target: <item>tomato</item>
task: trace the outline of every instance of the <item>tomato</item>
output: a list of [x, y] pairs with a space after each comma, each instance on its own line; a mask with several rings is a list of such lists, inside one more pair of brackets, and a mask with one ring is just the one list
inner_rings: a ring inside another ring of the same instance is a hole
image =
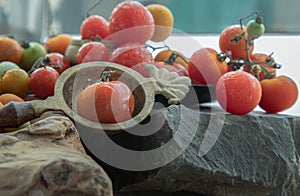
[[41, 44], [37, 42], [25, 42], [22, 44], [23, 50], [20, 64], [18, 65], [22, 68], [27, 71], [29, 71], [35, 62], [41, 57], [45, 56], [47, 53], [47, 51], [45, 47]]
[[285, 110], [291, 107], [296, 101], [298, 97], [298, 89], [296, 84], [294, 80], [291, 78], [287, 76], [282, 75], [271, 79], [266, 79], [262, 81], [261, 80], [262, 92], [262, 97], [260, 101], [259, 106], [268, 113], [277, 113]]
[[89, 86], [82, 91], [80, 93], [77, 99], [77, 113], [81, 116], [92, 121], [103, 123], [113, 123], [122, 122], [131, 119], [134, 109], [134, 97], [131, 91], [126, 84], [119, 81], [112, 81], [108, 82], [98, 82]]
[[145, 77], [149, 78], [150, 76], [149, 72], [145, 69], [145, 65], [149, 64], [153, 64], [155, 66], [160, 69], [163, 68], [164, 68], [171, 72], [175, 72], [180, 76], [188, 76], [188, 74], [186, 68], [180, 64], [176, 63], [175, 63], [171, 65], [164, 62], [159, 62], [149, 63], [145, 62], [147, 63], [141, 63], [136, 65], [130, 68], [138, 72]]
[[252, 111], [258, 104], [261, 98], [262, 92], [261, 86], [258, 80], [252, 75], [243, 71], [240, 70], [228, 72], [222, 76], [217, 83], [216, 88], [216, 97], [219, 103], [224, 110], [232, 114], [238, 114], [243, 115], [248, 113]]
[[11, 38], [3, 36], [0, 36], [0, 62], [5, 61], [9, 61], [19, 65], [22, 55], [22, 48], [20, 44], [15, 40]]
[[226, 61], [221, 61], [218, 59], [218, 55], [217, 51], [211, 48], [201, 48], [192, 54], [188, 64], [188, 70], [189, 76], [193, 82], [193, 83], [198, 84], [204, 84], [215, 85], [220, 77], [227, 72], [227, 65]]
[[156, 42], [160, 42], [166, 40], [171, 34], [173, 29], [174, 21], [174, 17], [170, 9], [165, 6], [161, 4], [150, 4], [146, 6], [146, 7], [152, 15], [154, 19], [155, 27], [154, 35], [152, 36], [151, 40]]
[[69, 62], [65, 56], [61, 54], [56, 52], [52, 52], [45, 55], [45, 58], [44, 63], [49, 66], [54, 68], [60, 74], [71, 66], [70, 62]]
[[180, 64], [186, 68], [187, 70], [188, 66], [188, 59], [180, 52], [172, 50], [166, 49], [168, 50], [163, 50], [157, 53], [155, 57], [154, 58], [155, 61], [158, 62], [162, 62], [167, 60], [172, 54], [173, 53], [177, 55], [178, 55], [178, 56], [175, 61], [176, 63]]
[[41, 67], [32, 72], [29, 82], [30, 88], [34, 94], [38, 97], [43, 99], [48, 97], [49, 96], [53, 96], [54, 94], [54, 90], [55, 84], [59, 76], [59, 74], [54, 68], [47, 66], [43, 66], [45, 67]]
[[250, 20], [247, 24], [247, 32], [250, 39], [256, 39], [263, 35], [265, 31], [265, 27], [263, 23], [262, 24], [262, 19], [259, 17], [257, 17], [256, 20]]
[[101, 17], [103, 16], [95, 15], [91, 15], [83, 21], [80, 27], [80, 33], [83, 39], [90, 39], [95, 38], [99, 35], [101, 39], [103, 39], [110, 35], [109, 29], [109, 25], [105, 18]]
[[[266, 78], [272, 78], [276, 76], [276, 68], [271, 67], [276, 64], [274, 58], [266, 54], [262, 53], [255, 53], [251, 55], [251, 59], [253, 63], [259, 63], [256, 65], [260, 65], [260, 71], [259, 73], [255, 73], [255, 68], [251, 71], [249, 67], [245, 66], [244, 67], [244, 71], [246, 71], [255, 75], [258, 75], [258, 79], [261, 81], [265, 79]], [[267, 71], [263, 70], [266, 69]]]
[[[238, 35], [242, 34], [243, 31], [245, 33], [245, 38], [248, 39], [248, 37], [247, 30], [245, 26], [243, 26], [243, 30], [241, 29], [240, 25], [232, 25], [227, 27], [220, 33], [219, 40], [219, 46], [221, 51], [224, 52], [231, 51], [232, 55], [232, 59], [245, 59], [247, 58], [246, 47], [246, 42], [243, 38], [239, 40], [233, 41], [237, 34]], [[253, 52], [254, 46], [252, 41], [248, 45], [248, 49], [249, 55]]]
[[107, 47], [102, 43], [100, 42], [92, 41], [84, 44], [79, 48], [77, 55], [77, 60], [79, 64], [82, 63], [96, 61], [108, 61], [109, 56], [109, 52]]
[[129, 42], [138, 42], [142, 44], [151, 39], [154, 33], [155, 28], [153, 16], [151, 14], [142, 4], [136, 1], [125, 1], [118, 4], [114, 9], [111, 14], [110, 18], [109, 27], [111, 35], [107, 38], [121, 44]]
[[144, 62], [149, 63], [153, 63], [154, 61], [152, 55], [149, 50], [148, 50], [144, 44], [134, 43], [125, 43], [119, 47], [114, 50], [111, 55], [110, 60], [112, 62], [123, 65], [128, 67], [132, 67], [136, 65]]

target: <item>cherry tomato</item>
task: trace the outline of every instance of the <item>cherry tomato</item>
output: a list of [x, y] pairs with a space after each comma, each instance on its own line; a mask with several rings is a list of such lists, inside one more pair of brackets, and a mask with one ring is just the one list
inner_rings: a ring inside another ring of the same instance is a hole
[[180, 64], [184, 66], [187, 70], [188, 68], [188, 61], [187, 57], [184, 56], [181, 52], [168, 49], [167, 50], [163, 50], [156, 54], [156, 57], [155, 55], [154, 60], [157, 62], [161, 62], [165, 61], [173, 54], [179, 55], [178, 56], [175, 61], [175, 62]]
[[55, 84], [59, 76], [59, 73], [53, 68], [48, 66], [44, 66], [44, 67], [39, 68], [32, 72], [29, 82], [30, 88], [34, 94], [38, 97], [43, 99], [54, 95], [54, 90]]
[[118, 43], [121, 44], [128, 42], [135, 42], [144, 43], [152, 38], [155, 28], [153, 16], [151, 14], [142, 4], [136, 1], [125, 1], [118, 4], [114, 9], [111, 14], [110, 18], [109, 27], [111, 35], [107, 39], [113, 40]]
[[263, 35], [265, 31], [265, 27], [263, 23], [262, 24], [262, 19], [259, 17], [257, 17], [256, 20], [250, 20], [247, 24], [247, 32], [250, 39], [256, 39]]
[[222, 76], [217, 83], [216, 88], [216, 97], [219, 103], [224, 110], [232, 114], [238, 114], [243, 115], [248, 113], [252, 111], [258, 104], [261, 98], [262, 91], [261, 86], [258, 80], [252, 75], [243, 71], [240, 70], [228, 72]]
[[[245, 59], [247, 58], [246, 47], [246, 42], [243, 38], [239, 39], [234, 39], [237, 38], [236, 35], [241, 35], [243, 31], [245, 33], [245, 38], [248, 39], [248, 36], [247, 31], [245, 26], [243, 26], [243, 30], [241, 29], [240, 25], [233, 25], [226, 27], [220, 34], [219, 38], [219, 42], [220, 50], [223, 52], [231, 51], [232, 55], [232, 59]], [[253, 52], [254, 46], [252, 42], [251, 41], [249, 45], [248, 43], [249, 55]]]
[[71, 66], [70, 62], [69, 62], [65, 56], [61, 54], [56, 52], [52, 52], [45, 55], [45, 58], [44, 63], [49, 66], [54, 68], [60, 74]]
[[145, 62], [149, 63], [153, 63], [154, 61], [153, 57], [149, 50], [148, 50], [144, 44], [134, 43], [125, 43], [119, 47], [114, 50], [111, 55], [110, 61], [119, 64], [129, 67], [132, 67], [138, 64]]
[[268, 113], [277, 113], [285, 110], [291, 107], [296, 101], [298, 97], [298, 89], [296, 84], [293, 79], [287, 76], [282, 75], [271, 79], [266, 79], [262, 81], [261, 80], [262, 92], [262, 97], [260, 101], [259, 106]]
[[[276, 76], [276, 68], [274, 68], [271, 66], [275, 64], [275, 62], [274, 58], [266, 54], [262, 53], [255, 53], [251, 55], [251, 59], [253, 62], [254, 63], [258, 63], [257, 65], [261, 66], [260, 71], [259, 73], [254, 73], [256, 72], [255, 69], [251, 71], [249, 67], [245, 66], [244, 67], [244, 71], [251, 73], [255, 75], [258, 75], [258, 79], [261, 81], [265, 79], [266, 78], [272, 78]], [[263, 69], [265, 68], [268, 72], [267, 72]]]
[[196, 84], [204, 84], [215, 85], [221, 76], [227, 72], [227, 65], [226, 61], [221, 61], [218, 59], [218, 55], [217, 51], [211, 48], [203, 48], [198, 50], [191, 56], [191, 57], [188, 64], [188, 70], [189, 76], [195, 85]]
[[83, 21], [80, 27], [80, 33], [83, 39], [90, 39], [95, 38], [98, 36], [102, 39], [103, 39], [110, 35], [109, 31], [109, 27], [108, 23], [104, 17], [97, 15], [91, 15]]
[[27, 71], [29, 71], [35, 62], [41, 57], [45, 56], [47, 53], [47, 51], [45, 47], [41, 44], [37, 42], [23, 42], [22, 45], [23, 50], [20, 64], [18, 65], [22, 68]]
[[150, 76], [149, 72], [145, 69], [145, 65], [150, 64], [154, 65], [155, 66], [160, 69], [163, 68], [164, 68], [171, 72], [175, 72], [180, 76], [188, 76], [188, 74], [186, 68], [180, 64], [176, 63], [175, 63], [171, 65], [164, 62], [159, 62], [149, 63], [145, 62], [147, 63], [141, 63], [136, 65], [130, 68], [138, 72], [145, 77], [149, 78]]
[[134, 109], [134, 97], [131, 91], [127, 85], [119, 81], [111, 81], [109, 82], [98, 82], [89, 86], [82, 91], [80, 93], [77, 100], [77, 111], [79, 115], [83, 117], [92, 121], [103, 123], [113, 123], [122, 122], [131, 119]]
[[81, 63], [97, 61], [108, 61], [109, 56], [109, 52], [107, 47], [102, 43], [101, 42], [91, 41], [93, 42], [88, 42], [84, 44], [80, 47], [78, 52], [77, 55], [77, 60], [79, 64]]

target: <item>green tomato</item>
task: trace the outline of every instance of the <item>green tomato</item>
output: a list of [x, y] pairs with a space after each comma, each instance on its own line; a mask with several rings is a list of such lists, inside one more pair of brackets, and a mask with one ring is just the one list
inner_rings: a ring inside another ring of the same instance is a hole
[[2, 61], [0, 64], [0, 78], [2, 78], [7, 71], [13, 69], [20, 69], [20, 67], [16, 64], [12, 62], [8, 61]]
[[30, 42], [28, 43], [22, 44], [23, 48], [22, 56], [20, 64], [20, 67], [27, 71], [31, 69], [32, 65], [41, 57], [45, 56], [47, 53], [47, 51], [43, 45], [37, 42]]
[[247, 25], [247, 31], [249, 38], [254, 39], [256, 39], [263, 35], [265, 31], [265, 27], [263, 23], [260, 23], [255, 20], [250, 20]]

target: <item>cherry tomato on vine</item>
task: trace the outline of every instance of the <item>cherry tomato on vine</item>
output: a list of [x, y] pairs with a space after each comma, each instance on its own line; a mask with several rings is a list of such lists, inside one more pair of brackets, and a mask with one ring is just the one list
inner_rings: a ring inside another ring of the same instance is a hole
[[232, 114], [238, 114], [243, 115], [248, 113], [252, 111], [258, 104], [261, 98], [262, 93], [261, 86], [258, 80], [252, 75], [243, 71], [240, 70], [228, 72], [221, 77], [218, 82], [216, 86], [216, 97], [219, 103], [224, 110]]
[[50, 96], [53, 96], [54, 94], [54, 90], [55, 84], [59, 76], [59, 73], [53, 68], [48, 66], [44, 66], [44, 67], [39, 68], [32, 72], [30, 78], [29, 82], [30, 88], [35, 95], [40, 98], [44, 99]]
[[219, 39], [219, 43], [220, 49], [223, 52], [231, 51], [232, 55], [232, 59], [245, 59], [247, 58], [246, 47], [247, 46], [248, 48], [249, 56], [253, 51], [254, 47], [253, 42], [249, 42], [248, 47], [247, 43], [243, 38], [238, 36], [238, 37], [235, 35], [241, 35], [244, 31], [245, 35], [244, 35], [247, 40], [248, 36], [246, 27], [244, 25], [241, 30], [240, 25], [232, 25], [227, 27], [220, 33]]
[[113, 123], [122, 122], [131, 119], [134, 109], [134, 97], [131, 91], [125, 83], [118, 81], [110, 81], [108, 82], [98, 82], [91, 85], [86, 88], [82, 91], [80, 93], [77, 100], [77, 111], [79, 115], [83, 117], [92, 121], [103, 123]]
[[[274, 58], [266, 54], [262, 53], [255, 53], [250, 56], [253, 63], [257, 63], [257, 65], [261, 67], [259, 73], [252, 73], [256, 71], [254, 70], [251, 71], [249, 67], [245, 66], [244, 67], [244, 71], [251, 73], [255, 75], [258, 75], [258, 79], [261, 81], [265, 79], [266, 78], [271, 79], [269, 78], [274, 78], [276, 75], [276, 68], [274, 68], [271, 66], [275, 64], [275, 62]], [[267, 70], [264, 70], [265, 69]]]
[[263, 35], [265, 31], [265, 27], [263, 23], [262, 24], [262, 19], [261, 17], [257, 17], [256, 20], [250, 20], [247, 24], [247, 32], [250, 39], [256, 39]]
[[151, 39], [154, 33], [155, 28], [153, 16], [151, 14], [140, 2], [136, 1], [125, 1], [118, 4], [114, 9], [111, 14], [110, 18], [109, 27], [111, 35], [106, 39], [112, 40], [119, 44], [130, 42], [138, 42], [142, 44]]
[[101, 17], [103, 16], [95, 15], [91, 15], [83, 21], [80, 27], [80, 33], [83, 39], [90, 39], [94, 38], [94, 39], [98, 36], [102, 39], [106, 38], [110, 34], [109, 29], [109, 25], [105, 18]]
[[81, 63], [97, 61], [108, 61], [109, 55], [109, 51], [107, 47], [101, 42], [93, 41], [83, 44], [79, 49], [77, 55], [77, 60], [79, 64]]
[[271, 79], [266, 79], [262, 81], [261, 80], [262, 92], [262, 97], [260, 101], [259, 106], [268, 113], [277, 113], [285, 110], [291, 107], [296, 101], [298, 97], [298, 89], [296, 84], [294, 80], [291, 78], [287, 76], [282, 75]]
[[211, 48], [202, 48], [194, 52], [194, 53], [191, 57], [188, 64], [188, 70], [189, 76], [195, 85], [196, 84], [204, 84], [215, 85], [221, 76], [227, 72], [227, 65], [226, 61], [221, 61], [218, 59], [218, 55], [217, 51]]
[[60, 74], [67, 69], [70, 68], [71, 65], [69, 61], [65, 56], [61, 54], [56, 52], [52, 52], [45, 55], [45, 59], [46, 65], [47, 65], [54, 68]]
[[119, 64], [129, 67], [132, 67], [138, 64], [145, 62], [149, 63], [153, 63], [154, 61], [153, 57], [149, 50], [148, 50], [144, 44], [134, 43], [126, 43], [112, 51], [111, 58], [110, 56], [110, 61]]

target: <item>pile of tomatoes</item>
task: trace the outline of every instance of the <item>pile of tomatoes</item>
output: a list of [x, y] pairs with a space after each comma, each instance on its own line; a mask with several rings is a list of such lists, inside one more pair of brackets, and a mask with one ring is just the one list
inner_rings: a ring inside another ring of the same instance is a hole
[[[173, 50], [167, 46], [159, 48], [152, 47], [149, 43], [154, 42], [163, 42], [171, 35], [174, 23], [174, 18], [171, 11], [162, 4], [150, 4], [145, 6], [136, 1], [122, 1], [112, 11], [108, 21], [100, 15], [89, 15], [83, 20], [79, 30], [82, 42], [78, 50], [74, 51], [75, 60], [67, 57], [66, 52], [71, 43], [73, 36], [66, 34], [60, 34], [49, 38], [42, 44], [34, 42], [24, 43], [19, 43], [8, 37], [0, 37], [0, 62], [12, 62], [28, 74], [26, 92], [31, 90], [36, 97], [43, 99], [54, 94], [54, 86], [60, 74], [73, 65], [96, 61], [102, 61], [113, 62], [130, 68], [138, 72], [145, 77], [150, 77], [148, 72], [144, 68], [146, 64], [152, 64], [159, 68], [164, 68], [181, 76], [189, 77], [193, 84], [208, 85], [215, 85], [217, 99], [223, 109], [232, 114], [247, 114], [259, 106], [269, 113], [276, 113], [288, 109], [296, 102], [298, 95], [297, 84], [287, 76], [277, 76], [276, 70], [281, 67], [274, 59], [271, 54], [254, 53], [255, 40], [262, 36], [265, 30], [261, 16], [256, 12], [240, 20], [239, 24], [228, 26], [219, 34], [219, 49], [208, 47], [197, 50], [188, 59], [182, 52]], [[99, 85], [113, 86], [110, 81], [98, 81], [94, 91], [104, 91]], [[128, 95], [127, 113], [132, 114], [132, 99]], [[112, 91], [105, 90], [110, 93], [104, 105], [111, 104]], [[246, 26], [242, 22], [253, 16], [257, 17], [253, 20], [249, 20]], [[116, 122], [116, 119], [106, 119], [105, 122]], [[7, 90], [0, 93], [15, 92]], [[81, 104], [87, 103], [85, 101], [77, 106], [83, 108]], [[155, 56], [153, 50], [159, 50]], [[105, 106], [101, 110], [105, 110]]]

